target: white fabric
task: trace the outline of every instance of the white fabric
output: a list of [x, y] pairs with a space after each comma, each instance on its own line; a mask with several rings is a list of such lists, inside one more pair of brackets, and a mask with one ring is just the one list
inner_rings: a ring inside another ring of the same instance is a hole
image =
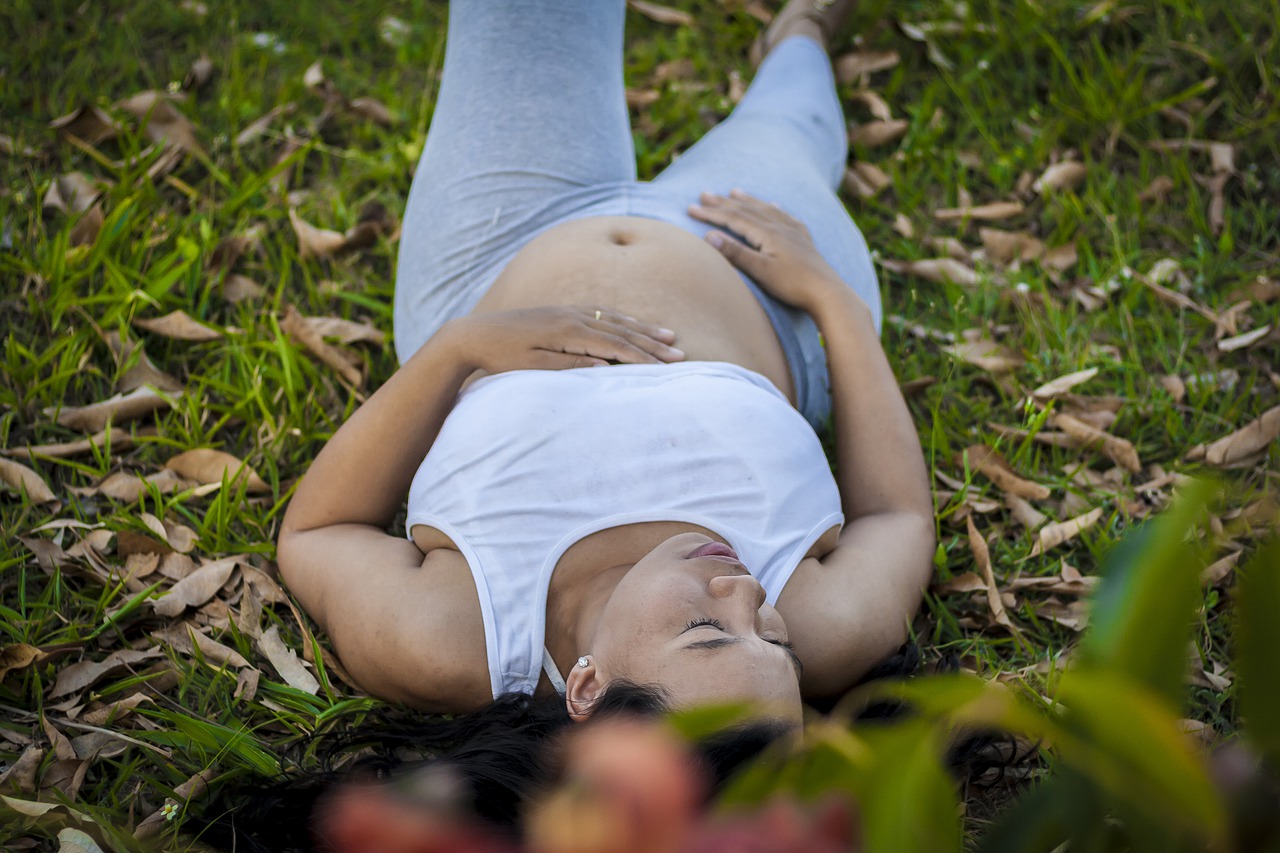
[[543, 664], [547, 589], [556, 563], [569, 547], [594, 532], [627, 524], [663, 521], [697, 524], [722, 536], [762, 585], [773, 604], [800, 560], [825, 531], [843, 523], [837, 488], [816, 434], [767, 378], [738, 366], [714, 361], [668, 365], [623, 365], [562, 371], [515, 371], [482, 378], [462, 393], [415, 477], [409, 493], [407, 531], [421, 523], [448, 535], [469, 563], [481, 604], [493, 694], [534, 691]]

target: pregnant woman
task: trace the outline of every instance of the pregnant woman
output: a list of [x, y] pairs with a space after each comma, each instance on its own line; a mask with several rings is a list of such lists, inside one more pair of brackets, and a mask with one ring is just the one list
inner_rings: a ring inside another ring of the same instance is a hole
[[[638, 182], [622, 82], [624, 0], [456, 0], [451, 7], [443, 81], [405, 217], [396, 289], [395, 336], [401, 367], [332, 437], [298, 486], [279, 536], [279, 563], [292, 592], [327, 632], [351, 676], [372, 694], [432, 712], [477, 712], [510, 693], [556, 707], [567, 723], [607, 707], [610, 690], [640, 686], [663, 708], [730, 700], [750, 702], [784, 725], [799, 722], [802, 699], [838, 696], [902, 643], [930, 571], [934, 531], [925, 465], [910, 416], [878, 340], [880, 300], [866, 244], [834, 193], [846, 159], [846, 129], [825, 48], [849, 3], [792, 0], [765, 33], [757, 78], [733, 113], [651, 182]], [[835, 477], [816, 433], [830, 422], [836, 456]], [[408, 497], [406, 530], [386, 532]]]

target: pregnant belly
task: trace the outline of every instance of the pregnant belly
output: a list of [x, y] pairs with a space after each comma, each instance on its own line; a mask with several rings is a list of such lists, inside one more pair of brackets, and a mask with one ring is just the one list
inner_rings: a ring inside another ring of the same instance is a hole
[[733, 362], [768, 377], [794, 404], [794, 390], [787, 361], [767, 315], [735, 269], [712, 246], [681, 228], [655, 220], [633, 217], [595, 217], [563, 223], [536, 237], [511, 261], [475, 308], [476, 313], [548, 305], [599, 305], [668, 327], [677, 333], [676, 346], [685, 351], [687, 359]]

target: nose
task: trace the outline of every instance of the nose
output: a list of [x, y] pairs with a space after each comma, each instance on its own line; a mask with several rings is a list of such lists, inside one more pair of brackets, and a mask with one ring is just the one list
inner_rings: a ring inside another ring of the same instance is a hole
[[756, 578], [747, 573], [742, 575], [724, 575], [713, 577], [710, 582], [710, 591], [715, 597], [723, 599], [741, 600], [749, 605], [753, 614], [765, 603], [766, 593], [763, 587]]

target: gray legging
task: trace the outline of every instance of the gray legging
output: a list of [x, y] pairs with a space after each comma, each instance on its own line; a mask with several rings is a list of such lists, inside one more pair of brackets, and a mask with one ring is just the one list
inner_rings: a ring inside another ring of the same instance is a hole
[[[662, 220], [701, 236], [709, 227], [687, 217], [686, 209], [704, 190], [723, 194], [736, 187], [777, 205], [806, 224], [821, 254], [871, 308], [878, 328], [881, 310], [875, 272], [864, 240], [834, 192], [842, 177], [847, 153], [845, 124], [828, 59], [816, 42], [804, 37], [788, 38], [771, 51], [735, 111], [651, 182], [638, 182], [623, 83], [624, 0], [455, 0], [451, 3], [443, 78], [426, 145], [409, 196], [400, 248], [395, 304], [395, 339], [399, 360], [406, 361], [446, 320], [468, 314], [517, 251], [538, 234], [565, 221], [594, 216], [629, 215]], [[744, 276], [771, 320], [793, 372], [799, 410], [818, 429], [830, 411], [829, 377], [816, 326], [808, 315], [779, 303]]]

